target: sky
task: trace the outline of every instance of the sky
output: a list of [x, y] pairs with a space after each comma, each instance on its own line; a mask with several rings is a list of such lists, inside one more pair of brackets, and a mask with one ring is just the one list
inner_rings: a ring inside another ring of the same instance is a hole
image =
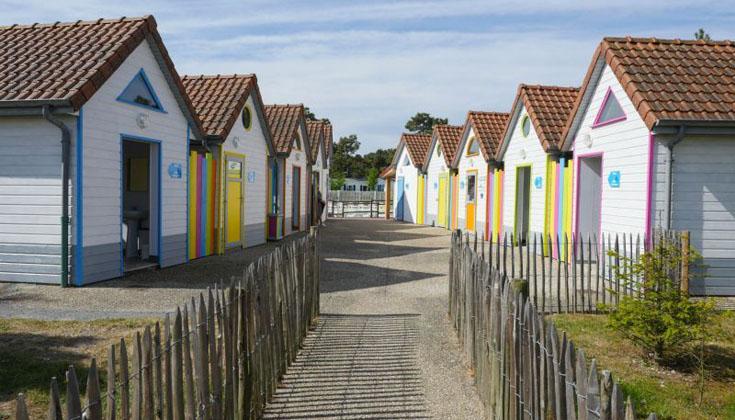
[[418, 111], [449, 118], [451, 124], [463, 124], [468, 110], [509, 112], [519, 83], [579, 86], [595, 48], [604, 36], [647, 36], [688, 39], [701, 26], [715, 39], [735, 39], [735, 9], [731, 1], [713, 0], [686, 1], [606, 0], [569, 1], [553, 0], [498, 1], [328, 0], [292, 1], [258, 0], [220, 1], [108, 0], [57, 1], [39, 0], [1, 0], [0, 5], [0, 25], [154, 15], [165, 44], [180, 74], [213, 74], [256, 73], [265, 103], [303, 103], [319, 116], [331, 119], [336, 137], [356, 134], [362, 145], [360, 153], [396, 146], [406, 121]]

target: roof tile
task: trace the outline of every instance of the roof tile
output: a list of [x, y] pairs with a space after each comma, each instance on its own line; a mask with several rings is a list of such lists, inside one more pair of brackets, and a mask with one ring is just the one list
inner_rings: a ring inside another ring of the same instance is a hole
[[431, 135], [403, 133], [401, 139], [405, 144], [411, 159], [416, 167], [420, 168], [424, 165], [426, 157], [428, 153], [432, 138]]
[[198, 115], [202, 121], [204, 135], [218, 137], [222, 139], [226, 138], [245, 104], [257, 80], [254, 74], [247, 75], [183, 76], [182, 81]]
[[297, 135], [299, 127], [304, 118], [304, 108], [302, 104], [286, 104], [282, 105], [265, 105], [265, 111], [266, 117], [277, 152], [290, 154], [293, 141]]
[[434, 125], [432, 136], [437, 136], [437, 140], [441, 146], [445, 162], [450, 168], [457, 153], [457, 149], [459, 145], [464, 130], [463, 126], [450, 125], [444, 124]]
[[483, 154], [488, 160], [494, 157], [502, 141], [503, 134], [509, 118], [509, 113], [477, 111], [469, 111], [466, 124], [471, 125], [473, 129], [475, 136], [479, 141], [479, 144]]

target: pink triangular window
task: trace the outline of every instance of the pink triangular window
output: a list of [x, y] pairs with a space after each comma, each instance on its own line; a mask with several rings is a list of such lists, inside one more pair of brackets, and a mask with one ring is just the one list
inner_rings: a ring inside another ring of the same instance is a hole
[[609, 87], [603, 100], [602, 104], [594, 122], [593, 127], [601, 126], [625, 120], [626, 116], [622, 108], [622, 107]]

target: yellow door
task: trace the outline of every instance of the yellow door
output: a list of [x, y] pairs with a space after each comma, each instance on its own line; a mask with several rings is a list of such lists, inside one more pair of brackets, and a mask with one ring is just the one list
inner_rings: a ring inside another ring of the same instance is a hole
[[468, 231], [475, 231], [476, 213], [477, 184], [477, 172], [468, 172], [466, 180], [466, 229]]
[[446, 214], [447, 216], [447, 174], [439, 175], [438, 207], [438, 219], [437, 224], [442, 227], [447, 227]]
[[243, 159], [227, 156], [226, 177], [226, 246], [239, 246], [242, 242], [242, 219], [243, 197], [242, 193], [243, 185], [242, 172], [243, 174]]
[[424, 224], [425, 195], [425, 178], [423, 175], [419, 175], [418, 180], [418, 192], [417, 190], [418, 198], [418, 207], [417, 224]]

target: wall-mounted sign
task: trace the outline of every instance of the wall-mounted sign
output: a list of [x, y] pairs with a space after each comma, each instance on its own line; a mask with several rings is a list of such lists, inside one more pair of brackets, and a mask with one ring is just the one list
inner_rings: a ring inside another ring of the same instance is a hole
[[612, 188], [619, 188], [620, 186], [620, 180], [621, 176], [620, 171], [612, 171], [609, 173], [608, 180], [609, 186]]
[[534, 185], [536, 189], [541, 189], [543, 184], [543, 180], [541, 176], [537, 176], [534, 180]]
[[435, 182], [433, 184], [433, 189], [436, 190], [438, 189], [438, 184], [439, 183]]
[[464, 189], [465, 187], [465, 181], [463, 180], [461, 181], [460, 182], [460, 189]]
[[139, 113], [136, 117], [136, 123], [139, 128], [143, 129], [148, 127], [149, 125], [149, 115], [145, 113]]
[[235, 149], [239, 148], [239, 145], [240, 141], [239, 137], [235, 136], [232, 140], [232, 144]]
[[292, 175], [288, 174], [286, 176], [286, 183], [287, 185], [291, 185], [291, 176]]
[[252, 184], [253, 183], [255, 182], [256, 178], [256, 172], [254, 171], [249, 171], [247, 177], [248, 183]]
[[179, 163], [171, 163], [168, 167], [168, 174], [170, 178], [174, 179], [178, 179], [182, 178], [182, 165]]

